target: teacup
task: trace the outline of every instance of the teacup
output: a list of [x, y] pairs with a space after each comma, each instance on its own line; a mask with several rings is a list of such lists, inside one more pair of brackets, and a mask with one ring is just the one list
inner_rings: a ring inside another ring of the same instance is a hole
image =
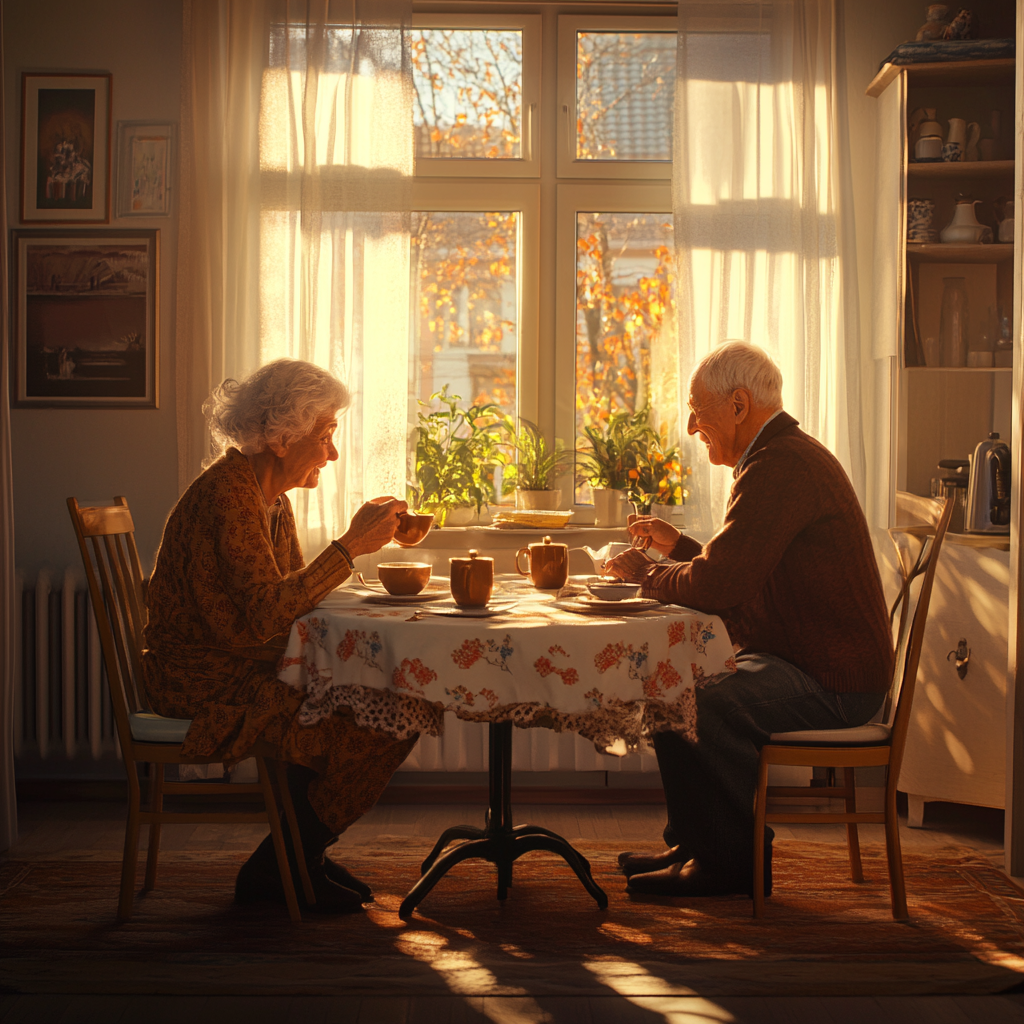
[[430, 563], [408, 562], [390, 562], [377, 565], [378, 578], [387, 592], [394, 596], [416, 595], [426, 587], [431, 575], [431, 567]]
[[639, 584], [635, 584], [624, 581], [598, 580], [587, 584], [589, 592], [598, 599], [606, 601], [616, 601], [627, 600], [637, 597], [641, 589]]
[[946, 142], [942, 147], [942, 162], [960, 162], [962, 159], [962, 147], [960, 142]]
[[409, 547], [417, 545], [427, 536], [434, 522], [434, 513], [406, 511], [398, 515], [399, 524], [394, 536], [395, 542], [402, 547]]

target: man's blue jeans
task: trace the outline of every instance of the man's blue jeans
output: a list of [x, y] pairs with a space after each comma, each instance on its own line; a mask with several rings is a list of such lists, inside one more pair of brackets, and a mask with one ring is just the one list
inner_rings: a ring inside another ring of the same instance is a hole
[[760, 751], [773, 732], [852, 727], [868, 723], [881, 705], [885, 694], [832, 693], [794, 666], [772, 655], [739, 655], [736, 674], [721, 677], [696, 690], [697, 740], [696, 744], [671, 731], [656, 734], [654, 742], [667, 803], [668, 821], [664, 834], [668, 846], [680, 846], [687, 857], [696, 857], [703, 869], [747, 885], [752, 878], [753, 806]]

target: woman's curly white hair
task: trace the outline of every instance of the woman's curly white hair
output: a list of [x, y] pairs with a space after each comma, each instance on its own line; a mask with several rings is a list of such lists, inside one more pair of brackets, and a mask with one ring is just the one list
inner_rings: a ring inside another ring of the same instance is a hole
[[264, 365], [241, 381], [229, 378], [215, 388], [203, 408], [211, 433], [216, 456], [233, 446], [244, 454], [259, 454], [272, 442], [286, 446], [310, 433], [318, 420], [348, 406], [351, 397], [344, 384], [326, 370], [306, 361], [283, 358]]

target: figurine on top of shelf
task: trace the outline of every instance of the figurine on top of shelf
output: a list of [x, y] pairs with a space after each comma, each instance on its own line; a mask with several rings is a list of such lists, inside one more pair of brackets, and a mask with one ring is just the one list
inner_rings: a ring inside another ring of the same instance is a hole
[[945, 4], [930, 4], [927, 8], [927, 19], [925, 23], [919, 30], [916, 36], [916, 41], [922, 41], [939, 40], [944, 38], [944, 33], [949, 24], [949, 7]]
[[972, 11], [961, 7], [950, 20], [948, 25], [944, 28], [942, 39], [947, 40], [965, 40], [977, 38], [977, 23]]

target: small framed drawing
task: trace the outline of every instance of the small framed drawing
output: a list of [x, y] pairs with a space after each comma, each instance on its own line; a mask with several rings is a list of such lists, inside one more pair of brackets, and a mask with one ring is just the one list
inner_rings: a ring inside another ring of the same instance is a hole
[[158, 403], [159, 237], [158, 230], [15, 230], [11, 231], [12, 404], [19, 407], [156, 408]]
[[20, 209], [22, 222], [79, 223], [109, 223], [110, 216], [111, 74], [40, 74], [22, 73], [22, 133], [21, 138]]
[[118, 124], [116, 210], [118, 217], [141, 216], [157, 217], [170, 215], [171, 174], [174, 136], [174, 126], [170, 124], [155, 124], [146, 122], [122, 121]]

